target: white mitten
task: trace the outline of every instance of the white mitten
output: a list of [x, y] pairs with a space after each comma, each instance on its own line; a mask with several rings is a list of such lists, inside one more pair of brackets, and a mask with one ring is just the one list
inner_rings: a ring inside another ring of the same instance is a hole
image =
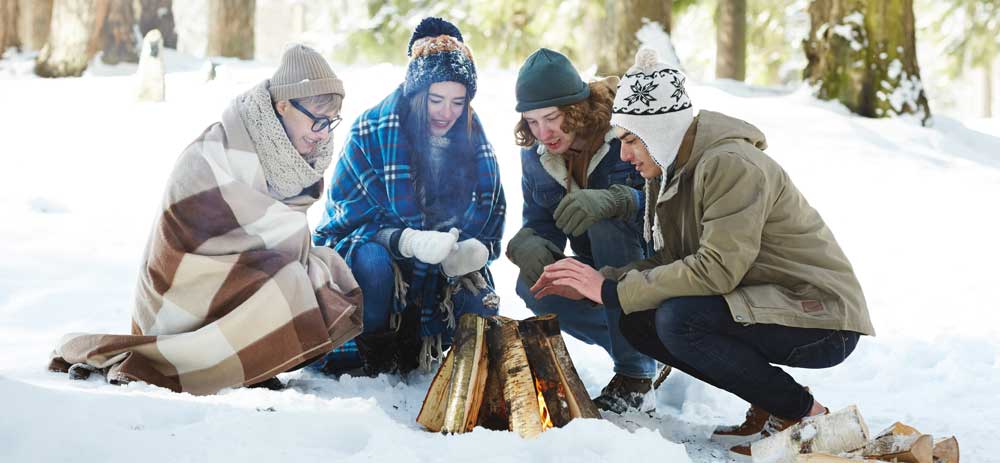
[[463, 275], [480, 270], [488, 263], [489, 252], [486, 246], [476, 239], [472, 238], [458, 243], [455, 251], [446, 258], [441, 264], [443, 272], [450, 277], [454, 277]]
[[453, 228], [450, 232], [424, 231], [407, 228], [402, 231], [399, 241], [399, 253], [406, 257], [413, 257], [427, 264], [439, 264], [457, 248], [456, 243], [460, 232]]

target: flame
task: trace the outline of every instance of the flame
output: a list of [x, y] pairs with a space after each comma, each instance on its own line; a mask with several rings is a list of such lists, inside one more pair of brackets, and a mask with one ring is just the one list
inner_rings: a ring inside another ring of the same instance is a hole
[[539, 410], [541, 421], [542, 429], [543, 433], [544, 431], [554, 427], [554, 425], [551, 419], [542, 391], [543, 387], [538, 379], [535, 379], [537, 394], [537, 398], [539, 406]]

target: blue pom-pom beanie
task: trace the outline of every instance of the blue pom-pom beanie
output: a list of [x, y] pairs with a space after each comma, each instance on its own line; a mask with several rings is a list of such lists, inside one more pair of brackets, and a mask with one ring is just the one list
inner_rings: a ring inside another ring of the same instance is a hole
[[441, 18], [429, 17], [422, 20], [412, 35], [408, 47], [407, 54], [411, 57], [403, 86], [404, 96], [409, 97], [427, 88], [432, 84], [440, 82], [451, 81], [464, 84], [467, 89], [467, 98], [471, 101], [477, 90], [477, 76], [471, 51], [465, 44], [460, 31], [455, 25]]

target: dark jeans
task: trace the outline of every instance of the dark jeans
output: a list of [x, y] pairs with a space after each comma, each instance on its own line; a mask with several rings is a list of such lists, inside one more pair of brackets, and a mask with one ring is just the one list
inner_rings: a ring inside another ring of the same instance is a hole
[[798, 419], [807, 415], [813, 403], [813, 396], [782, 369], [771, 365], [776, 364], [802, 368], [827, 368], [841, 363], [854, 349], [860, 336], [857, 332], [820, 329], [797, 328], [770, 324], [743, 325], [734, 321], [723, 296], [674, 297], [663, 302], [659, 308], [625, 315], [621, 319], [621, 330], [626, 339], [639, 351], [711, 385], [730, 392], [780, 418]]

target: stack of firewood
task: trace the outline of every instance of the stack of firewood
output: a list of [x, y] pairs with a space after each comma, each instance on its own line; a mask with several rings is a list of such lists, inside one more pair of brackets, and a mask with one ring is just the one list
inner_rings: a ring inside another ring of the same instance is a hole
[[591, 400], [577, 373], [561, 336], [559, 325], [555, 315], [535, 317], [520, 321], [502, 317], [485, 318], [467, 313], [459, 320], [453, 344], [430, 386], [417, 421], [430, 431], [446, 433], [465, 433], [478, 425], [489, 429], [514, 431], [525, 437], [534, 437], [550, 427], [561, 427], [575, 418], [600, 418], [599, 412]]
[[857, 407], [852, 405], [842, 410], [797, 424], [781, 432], [752, 444], [751, 451], [754, 463], [783, 463], [787, 462], [812, 463], [842, 463], [858, 461], [876, 462], [929, 463], [959, 463], [959, 452], [958, 443], [954, 436], [936, 439], [929, 435], [921, 433], [914, 428], [898, 422], [872, 437]]

